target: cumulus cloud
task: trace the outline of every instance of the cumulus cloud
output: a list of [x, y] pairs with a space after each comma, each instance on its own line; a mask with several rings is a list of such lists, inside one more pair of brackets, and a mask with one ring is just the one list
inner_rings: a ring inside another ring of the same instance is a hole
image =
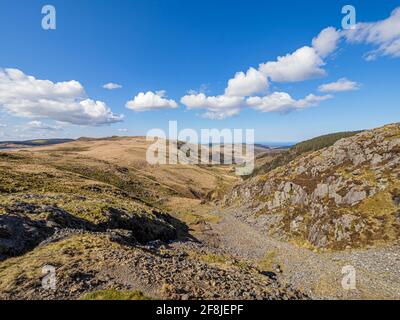
[[104, 84], [103, 87], [104, 89], [113, 90], [117, 89], [122, 88], [122, 85], [115, 83], [109, 82], [111, 83]]
[[318, 88], [320, 92], [335, 92], [350, 91], [357, 90], [360, 88], [360, 84], [356, 82], [352, 81], [349, 80], [345, 78], [342, 78], [338, 80], [338, 81], [321, 85], [321, 86]]
[[213, 119], [222, 119], [238, 114], [242, 105], [244, 101], [244, 97], [234, 96], [228, 96], [224, 95], [216, 96], [207, 96], [203, 93], [188, 95], [181, 98], [181, 103], [185, 105], [189, 109], [206, 109], [209, 111], [201, 116], [208, 118]]
[[264, 112], [277, 112], [292, 108], [295, 103], [295, 101], [288, 93], [284, 92], [275, 92], [271, 94], [263, 97], [251, 97], [246, 100], [247, 105], [254, 108], [256, 110]]
[[210, 109], [227, 109], [236, 108], [240, 106], [243, 101], [243, 97], [232, 96], [219, 95], [221, 96], [207, 96], [201, 92], [200, 94], [190, 95], [183, 96], [180, 102], [185, 105], [190, 109], [201, 109], [205, 108]]
[[278, 82], [294, 82], [301, 81], [322, 76], [326, 74], [324, 69], [322, 68], [325, 64], [314, 48], [305, 46], [292, 53], [277, 58], [277, 61], [271, 61], [260, 65], [260, 70], [272, 80]]
[[[222, 119], [239, 114], [243, 106], [247, 104], [257, 110], [264, 112], [268, 112], [277, 111], [282, 112], [314, 105], [328, 97], [319, 97], [312, 95], [300, 100], [294, 100], [289, 94], [281, 92], [276, 92], [263, 97], [253, 96], [252, 95], [266, 91], [269, 85], [268, 78], [273, 81], [282, 82], [289, 82], [300, 81], [324, 75], [325, 71], [321, 67], [325, 64], [314, 48], [305, 46], [291, 54], [282, 57], [278, 57], [277, 61], [269, 62], [260, 65], [259, 71], [251, 67], [246, 73], [242, 72], [237, 72], [234, 78], [229, 80], [224, 95], [212, 96], [207, 96], [203, 93], [198, 94], [194, 93], [182, 97], [181, 102], [189, 109], [205, 109], [208, 111], [201, 116], [213, 119]], [[326, 46], [327, 41], [320, 40], [327, 37], [330, 30], [321, 34], [318, 41], [321, 51], [324, 44]], [[329, 51], [332, 52], [334, 46], [330, 45]], [[327, 54], [328, 50], [326, 47], [324, 53]]]
[[[322, 30], [317, 36], [312, 39], [312, 46], [305, 46], [283, 56], [279, 56], [275, 61], [268, 61], [259, 65], [259, 69], [249, 68], [247, 72], [239, 72], [235, 74], [234, 78], [230, 79], [223, 95], [207, 96], [203, 93], [191, 92], [180, 100], [189, 109], [204, 109], [208, 111], [201, 116], [213, 119], [220, 119], [239, 114], [244, 104], [262, 112], [285, 112], [317, 105], [323, 101], [334, 97], [330, 95], [318, 96], [311, 94], [302, 99], [295, 100], [287, 92], [276, 92], [263, 96], [253, 96], [267, 91], [270, 82], [297, 82], [325, 76], [326, 72], [324, 68], [326, 58], [336, 51], [343, 36], [349, 42], [375, 44], [379, 48], [367, 54], [367, 60], [373, 59], [380, 55], [387, 55], [400, 58], [400, 8], [396, 8], [388, 19], [372, 23], [359, 23], [354, 30], [338, 30], [333, 27], [328, 27]], [[356, 90], [360, 87], [359, 83], [343, 78], [335, 82], [324, 84], [319, 87], [319, 91], [327, 93]]]
[[225, 95], [230, 96], [247, 96], [258, 93], [263, 92], [268, 88], [268, 82], [267, 78], [264, 74], [257, 70], [253, 68], [249, 68], [248, 73], [240, 72], [236, 73], [234, 78], [229, 80], [227, 88], [225, 90]]
[[327, 57], [337, 49], [338, 43], [341, 37], [341, 35], [339, 31], [332, 27], [328, 27], [321, 31], [319, 35], [312, 40], [312, 43], [313, 47], [318, 55], [323, 58]]
[[112, 113], [105, 103], [87, 98], [85, 91], [82, 85], [78, 81], [59, 82], [55, 83], [48, 80], [39, 80], [32, 76], [28, 76], [18, 69], [0, 69], [0, 104], [6, 111], [15, 116], [33, 118], [46, 118], [68, 123], [80, 125], [100, 125], [113, 123], [121, 121], [123, 116]]
[[155, 92], [149, 91], [145, 93], [141, 92], [131, 100], [126, 103], [127, 108], [135, 111], [140, 112], [158, 109], [171, 109], [179, 107], [174, 100], [165, 98], [167, 92], [163, 91], [159, 91]]
[[367, 53], [365, 58], [368, 60], [373, 60], [380, 56], [400, 57], [400, 7], [397, 7], [388, 18], [380, 21], [367, 23], [357, 23], [354, 29], [346, 30], [341, 31], [349, 43], [360, 43], [371, 44], [377, 46], [377, 49]]
[[311, 94], [302, 99], [298, 100], [293, 99], [288, 93], [284, 92], [275, 92], [271, 94], [263, 97], [251, 97], [246, 100], [247, 105], [259, 111], [264, 112], [288, 112], [301, 109], [312, 106], [316, 106], [319, 103], [325, 100], [332, 98], [333, 97], [329, 95], [323, 96], [316, 96]]

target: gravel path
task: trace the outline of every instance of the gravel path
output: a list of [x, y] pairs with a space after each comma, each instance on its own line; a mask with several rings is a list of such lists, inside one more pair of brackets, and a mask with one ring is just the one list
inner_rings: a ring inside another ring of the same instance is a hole
[[[212, 232], [218, 236], [219, 246], [234, 256], [241, 258], [258, 260], [271, 251], [276, 254], [276, 262], [283, 271], [279, 278], [297, 289], [301, 290], [314, 299], [400, 299], [400, 246], [385, 247], [371, 249], [321, 253], [298, 247], [290, 243], [278, 241], [267, 236], [260, 231], [239, 220], [232, 211], [228, 212], [214, 212], [222, 218], [220, 223], [212, 225]], [[348, 265], [354, 266], [356, 273], [356, 290], [344, 290], [342, 286], [342, 280], [345, 275], [342, 272], [342, 268]]]

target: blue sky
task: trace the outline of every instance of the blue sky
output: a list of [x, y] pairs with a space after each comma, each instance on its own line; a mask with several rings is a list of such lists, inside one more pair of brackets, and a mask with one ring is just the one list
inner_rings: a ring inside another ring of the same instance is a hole
[[[318, 67], [323, 73], [288, 81], [279, 76], [281, 65], [268, 68], [261, 76], [268, 80], [265, 90], [240, 97], [242, 102], [226, 109], [234, 114], [221, 120], [205, 118], [210, 114], [220, 116], [220, 104], [210, 107], [210, 103], [193, 103], [194, 97], [218, 97], [222, 101], [228, 82], [238, 72], [245, 72], [251, 67], [259, 71], [259, 65], [268, 62], [276, 62], [278, 57], [290, 55], [306, 45], [313, 50], [312, 40], [325, 28], [332, 27], [340, 33], [342, 17], [341, 10], [348, 1], [252, 1], [202, 0], [72, 1], [1, 0], [0, 5], [0, 67], [3, 71], [3, 85], [0, 79], [0, 140], [52, 137], [64, 137], [126, 135], [144, 135], [152, 128], [167, 128], [169, 120], [177, 120], [179, 128], [232, 128], [255, 129], [256, 141], [298, 141], [326, 133], [375, 127], [400, 120], [400, 52], [395, 51], [399, 33], [379, 29], [377, 22], [389, 18], [394, 9], [400, 6], [400, 1], [351, 1], [357, 12], [357, 22], [370, 22], [376, 33], [367, 35], [368, 30], [361, 28], [351, 41], [345, 37], [339, 39], [329, 54], [313, 57], [323, 62]], [[18, 69], [25, 76], [32, 76], [38, 80], [49, 80], [54, 84], [61, 82], [71, 90], [66, 94], [32, 87], [28, 99], [22, 82], [22, 89], [2, 94], [9, 86], [14, 87], [21, 77], [6, 72], [7, 68]], [[57, 30], [43, 30], [41, 8], [49, 3], [56, 8]], [[90, 109], [81, 110], [85, 99], [91, 99], [88, 108], [100, 108], [95, 101], [103, 103], [110, 112], [92, 120]], [[319, 90], [320, 85], [336, 83], [343, 78], [349, 89]], [[133, 103], [135, 95], [152, 91], [151, 101], [162, 103], [153, 107], [139, 98]], [[39, 91], [43, 100], [58, 102], [43, 109], [37, 99]], [[103, 89], [103, 85], [112, 82], [123, 87], [112, 90]], [[71, 108], [76, 108], [74, 117], [61, 113]], [[271, 103], [279, 98], [279, 107], [273, 110]], [[185, 95], [189, 97], [185, 106], [180, 100]], [[369, 52], [374, 52], [374, 59], [366, 59]], [[130, 100], [133, 111], [125, 106]], [[397, 26], [397, 19], [392, 19], [393, 27]], [[268, 97], [263, 105], [259, 105], [264, 97]], [[78, 88], [73, 84], [72, 80], [80, 83]], [[123, 122], [117, 117], [124, 114]], [[254, 103], [250, 105], [250, 95]], [[170, 103], [173, 99], [177, 107]]]

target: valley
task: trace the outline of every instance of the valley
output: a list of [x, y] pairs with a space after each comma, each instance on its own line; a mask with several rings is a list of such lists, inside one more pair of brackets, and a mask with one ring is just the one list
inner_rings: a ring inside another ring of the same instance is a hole
[[[400, 124], [392, 124], [373, 130], [335, 134], [301, 143], [289, 149], [256, 148], [256, 169], [252, 176], [244, 179], [235, 176], [235, 165], [148, 165], [145, 154], [150, 143], [143, 137], [116, 137], [101, 139], [84, 138], [60, 144], [40, 146], [0, 152], [0, 299], [268, 299], [400, 299], [399, 205]], [[46, 264], [56, 267], [57, 286], [55, 290], [44, 289], [42, 269]], [[342, 267], [352, 265], [357, 272], [356, 290], [344, 290]]]

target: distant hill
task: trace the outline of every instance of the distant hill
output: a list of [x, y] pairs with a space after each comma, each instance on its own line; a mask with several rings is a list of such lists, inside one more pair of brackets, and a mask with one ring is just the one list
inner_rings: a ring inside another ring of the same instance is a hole
[[24, 148], [38, 146], [42, 146], [55, 145], [75, 141], [72, 139], [35, 139], [37, 140], [16, 141], [0, 141], [0, 149], [5, 149]]
[[[324, 148], [332, 145], [341, 139], [353, 136], [361, 132], [362, 131], [353, 131], [351, 132], [342, 132], [324, 135], [296, 144], [290, 148], [286, 151], [282, 148], [280, 148], [281, 154], [269, 161], [262, 161], [263, 154], [257, 157], [257, 158], [262, 164], [256, 168], [251, 176], [255, 176], [267, 173], [276, 168], [286, 164], [290, 162], [297, 157], [306, 153], [320, 150]], [[268, 153], [264, 156], [270, 156]]]

